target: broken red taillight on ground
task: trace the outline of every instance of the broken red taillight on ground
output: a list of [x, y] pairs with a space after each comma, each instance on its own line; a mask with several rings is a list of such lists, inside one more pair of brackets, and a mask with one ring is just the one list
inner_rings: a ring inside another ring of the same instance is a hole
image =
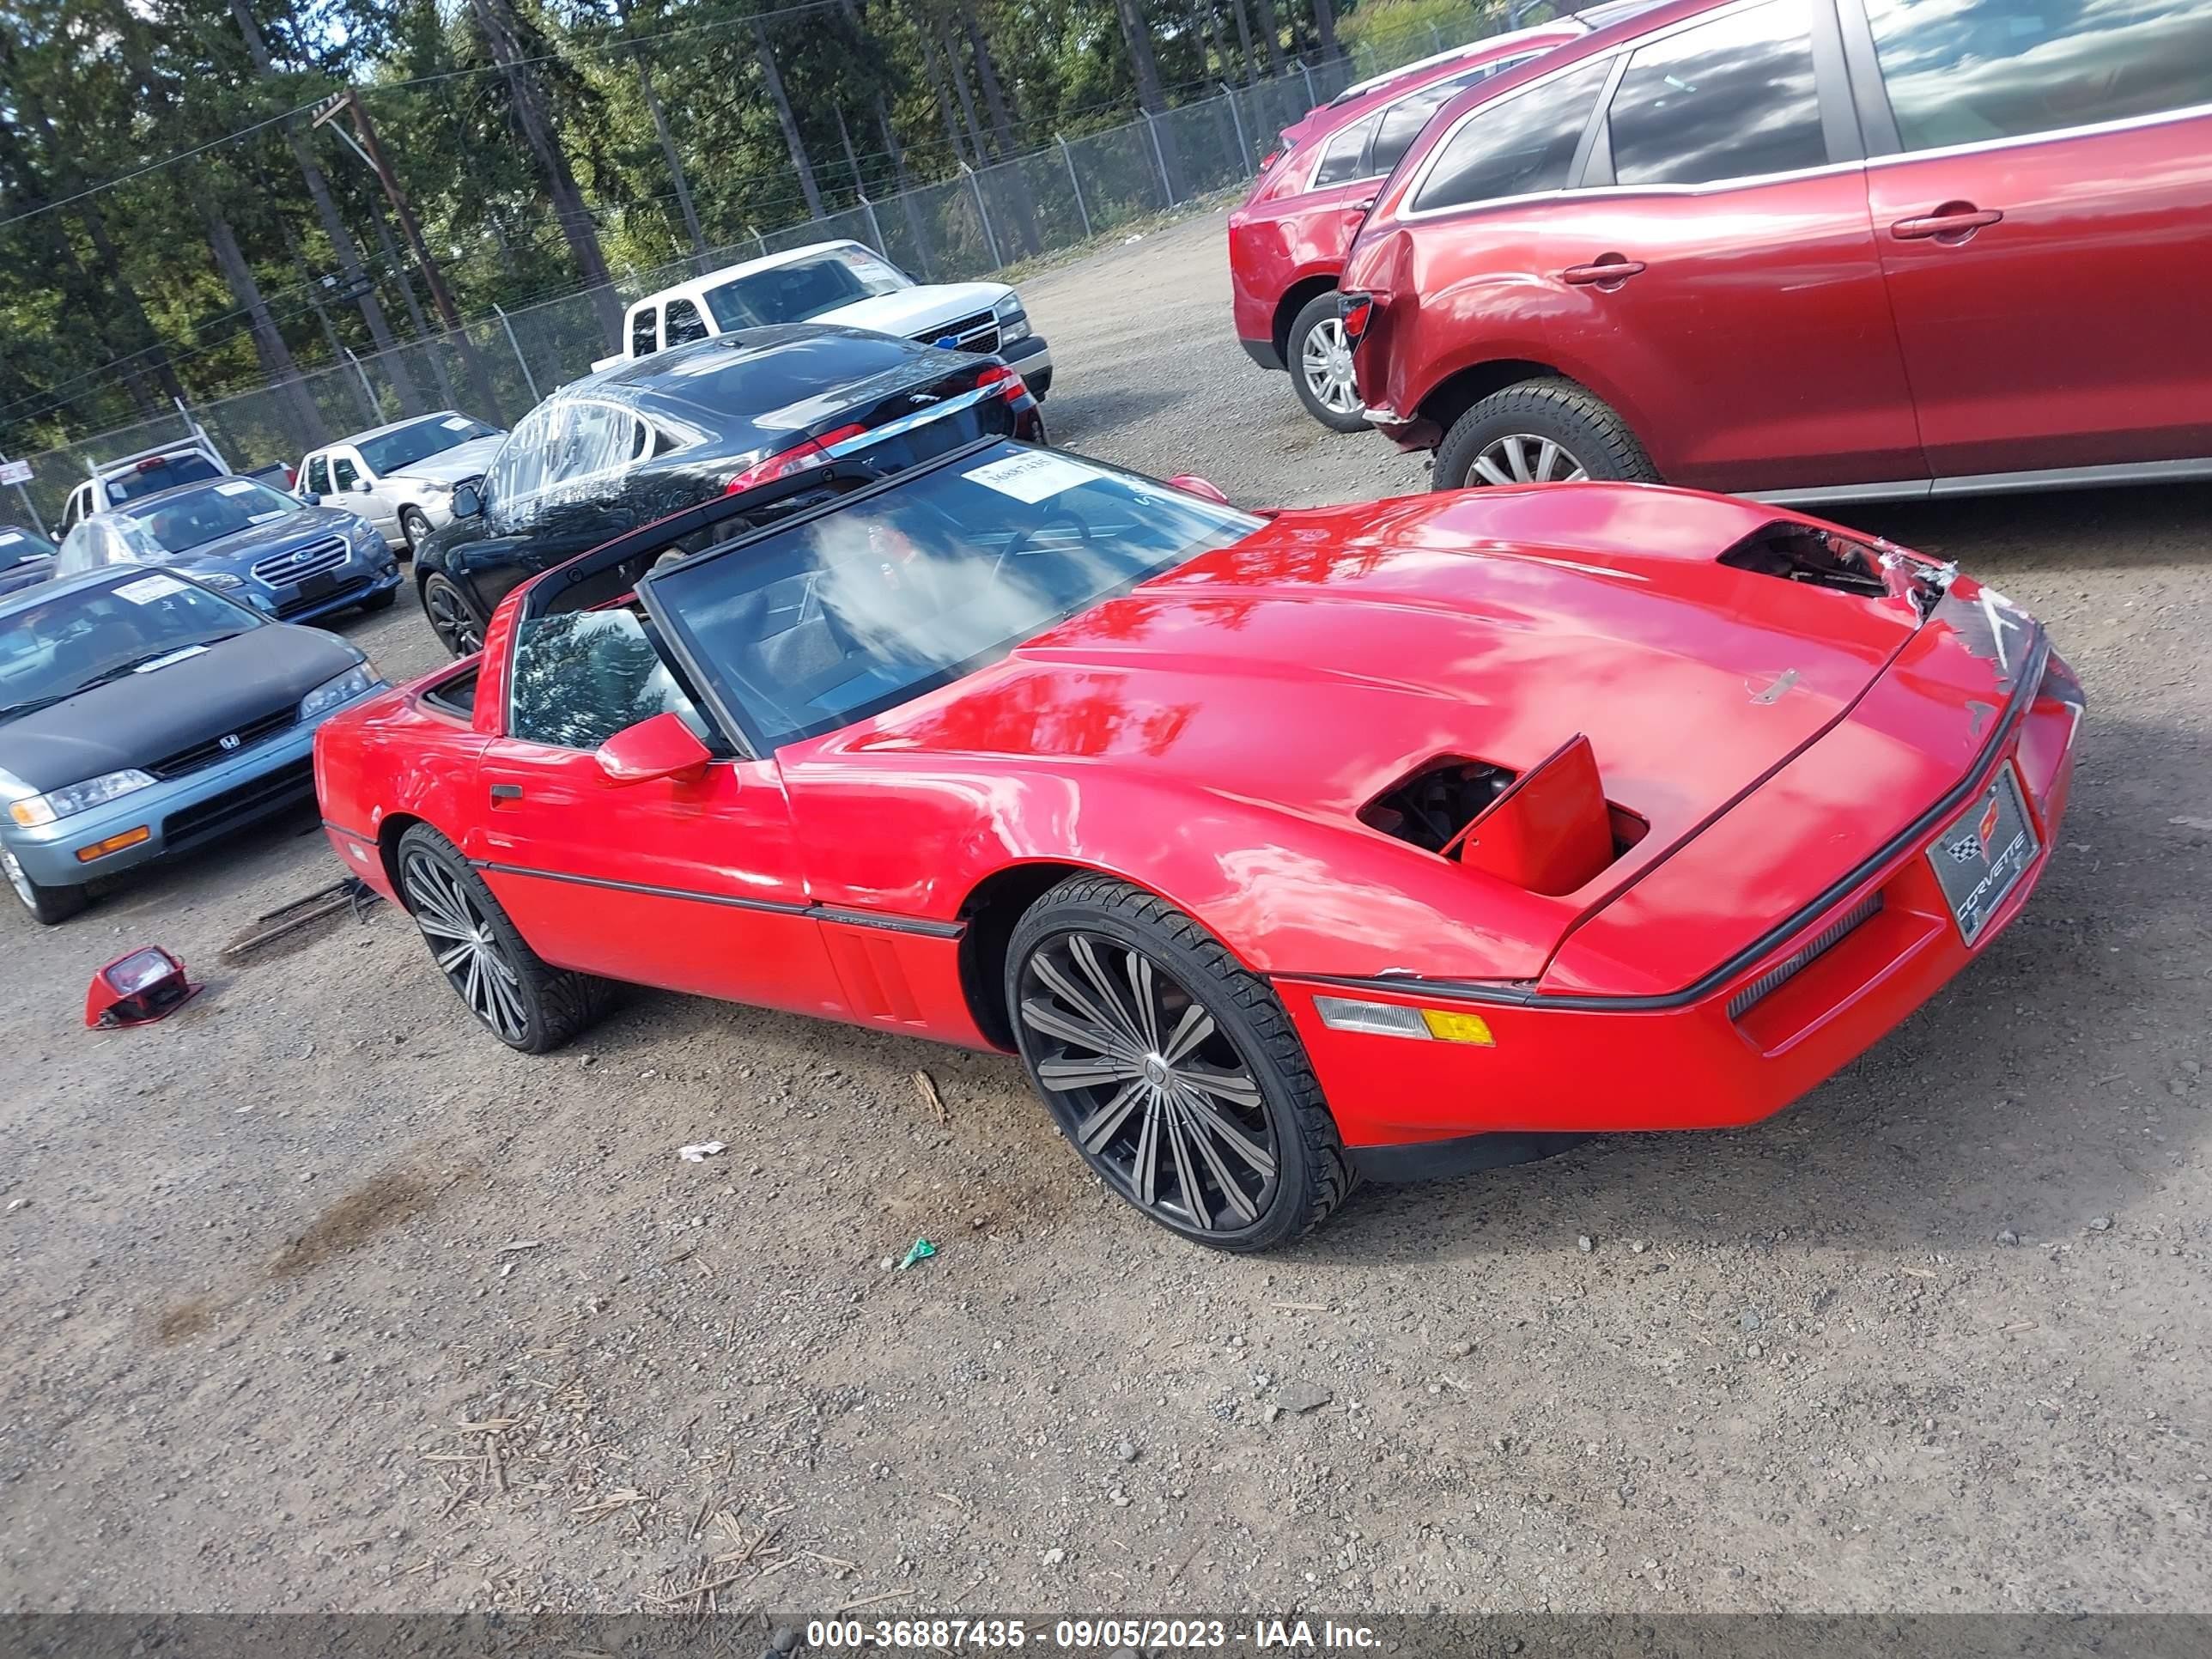
[[85, 1024], [90, 1029], [113, 1029], [153, 1023], [176, 1011], [202, 988], [188, 980], [184, 963], [161, 946], [147, 946], [131, 952], [100, 969], [93, 977], [86, 1001]]

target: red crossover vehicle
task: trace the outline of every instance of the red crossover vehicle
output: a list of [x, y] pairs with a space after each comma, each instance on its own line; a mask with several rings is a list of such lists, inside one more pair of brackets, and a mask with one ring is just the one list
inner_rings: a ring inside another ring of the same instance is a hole
[[481, 656], [337, 714], [317, 733], [317, 781], [330, 838], [347, 866], [406, 908], [475, 1017], [514, 1048], [544, 1051], [575, 1035], [618, 979], [1018, 1054], [1059, 1125], [1111, 1189], [1184, 1237], [1232, 1249], [1279, 1243], [1324, 1218], [1360, 1171], [1389, 1179], [1519, 1161], [1586, 1132], [1741, 1125], [1775, 1112], [1877, 1041], [1972, 960], [2025, 904], [2057, 839], [2082, 697], [2034, 621], [1950, 567], [1742, 501], [1622, 485], [1497, 490], [1258, 516], [1076, 458], [993, 439], [865, 488], [843, 462], [689, 511], [537, 578], [500, 606]]
[[2212, 266], [2212, 8], [2201, 0], [1680, 0], [1464, 92], [1433, 119], [1389, 179], [1349, 258], [1344, 307], [1370, 420], [1407, 446], [1435, 447], [1437, 487], [1566, 477], [1653, 479], [1782, 499], [1869, 499], [2212, 475], [2212, 314], [2195, 274]]
[[1229, 216], [1228, 234], [1235, 324], [1245, 352], [1264, 368], [1291, 370], [1294, 389], [1313, 417], [1338, 432], [1362, 431], [1366, 425], [1353, 384], [1350, 355], [1333, 296], [1354, 234], [1383, 180], [1432, 114], [1460, 91], [1589, 33], [1588, 26], [1569, 20], [1488, 39], [1356, 85], [1282, 132], [1282, 147], [1269, 157], [1246, 201]]

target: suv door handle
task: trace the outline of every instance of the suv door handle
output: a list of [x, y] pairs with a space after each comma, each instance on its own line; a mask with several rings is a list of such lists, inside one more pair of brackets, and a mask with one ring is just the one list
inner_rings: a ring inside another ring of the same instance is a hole
[[1616, 255], [1608, 255], [1595, 263], [1569, 267], [1561, 275], [1567, 284], [1608, 286], [1616, 285], [1647, 269], [1644, 262], [1627, 259]]
[[1370, 197], [1347, 204], [1348, 210], [1364, 213], [1372, 210], [1379, 198], [1375, 195]]
[[491, 785], [489, 790], [490, 799], [494, 804], [520, 800], [523, 796], [522, 787], [518, 784], [501, 783]]
[[1893, 222], [1890, 228], [1893, 238], [1903, 240], [1935, 239], [1948, 243], [1964, 242], [1977, 230], [1999, 222], [2003, 216], [2000, 210], [1978, 210], [1966, 203], [1948, 203], [1931, 214], [1908, 217]]

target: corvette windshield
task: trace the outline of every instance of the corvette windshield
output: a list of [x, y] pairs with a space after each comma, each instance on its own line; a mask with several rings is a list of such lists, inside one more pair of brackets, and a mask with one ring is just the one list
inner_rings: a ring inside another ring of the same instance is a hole
[[1139, 580], [1249, 535], [1261, 521], [1242, 513], [1071, 456], [1005, 443], [902, 477], [895, 487], [781, 528], [728, 553], [712, 548], [648, 578], [645, 587], [763, 751], [848, 724], [954, 678]]

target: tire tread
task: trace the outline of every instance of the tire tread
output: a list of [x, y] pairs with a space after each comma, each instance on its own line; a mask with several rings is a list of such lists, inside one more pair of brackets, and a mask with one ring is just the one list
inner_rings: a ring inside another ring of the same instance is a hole
[[[1501, 418], [1550, 413], [1582, 424], [1599, 454], [1583, 459], [1586, 468], [1594, 460], [1603, 460], [1613, 481], [1660, 482], [1660, 473], [1627, 423], [1606, 402], [1580, 383], [1561, 377], [1546, 377], [1516, 383], [1476, 402], [1455, 420], [1436, 452], [1435, 477], [1464, 477], [1482, 446], [1474, 441], [1478, 430]], [[1463, 485], [1438, 483], [1438, 489], [1458, 489]]]

